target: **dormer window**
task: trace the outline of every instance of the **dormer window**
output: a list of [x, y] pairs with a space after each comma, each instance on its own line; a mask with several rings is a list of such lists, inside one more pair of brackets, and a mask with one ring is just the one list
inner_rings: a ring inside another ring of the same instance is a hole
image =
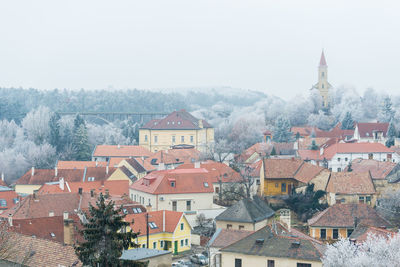
[[123, 208], [123, 212], [124, 214], [128, 214], [128, 213], [127, 209]]
[[148, 223], [151, 229], [155, 229], [159, 227], [153, 222], [150, 222]]
[[167, 124], [168, 125], [171, 123], [168, 121]]
[[208, 182], [204, 182], [204, 187], [207, 187], [208, 189], [209, 185]]
[[182, 122], [178, 121], [178, 125], [182, 124], [180, 123]]
[[170, 182], [171, 186], [171, 187], [175, 187], [175, 182], [173, 181]]
[[172, 122], [173, 126], [175, 123], [173, 120]]
[[56, 237], [54, 233], [53, 232], [49, 234], [52, 236], [50, 237], [55, 238]]
[[88, 181], [90, 182], [91, 181], [95, 181], [95, 177], [88, 177]]

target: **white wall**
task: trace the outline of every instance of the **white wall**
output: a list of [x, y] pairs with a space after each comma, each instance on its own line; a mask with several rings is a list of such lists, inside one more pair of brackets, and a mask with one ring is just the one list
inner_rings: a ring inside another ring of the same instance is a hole
[[[328, 168], [332, 168], [332, 171], [337, 172], [339, 167], [340, 168], [342, 172], [349, 164], [351, 161], [357, 158], [368, 159], [369, 157], [369, 153], [337, 153], [332, 159], [328, 161]], [[373, 158], [374, 160], [383, 161], [387, 161], [387, 156], [388, 154], [392, 154], [392, 162], [394, 159], [394, 162], [399, 162], [399, 156], [394, 153], [371, 153], [373, 154]], [[338, 160], [340, 157], [340, 161]]]

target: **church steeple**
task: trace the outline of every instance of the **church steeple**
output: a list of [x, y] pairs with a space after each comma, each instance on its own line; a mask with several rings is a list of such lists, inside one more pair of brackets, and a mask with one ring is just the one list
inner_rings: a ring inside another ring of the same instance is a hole
[[328, 81], [328, 68], [325, 57], [324, 52], [325, 51], [322, 51], [319, 65], [318, 70], [318, 83], [312, 87], [318, 90], [322, 98], [323, 102], [323, 107], [328, 109], [329, 105], [329, 90], [331, 86]]
[[322, 51], [320, 62], [320, 65], [318, 66], [327, 66], [325, 58], [324, 51]]

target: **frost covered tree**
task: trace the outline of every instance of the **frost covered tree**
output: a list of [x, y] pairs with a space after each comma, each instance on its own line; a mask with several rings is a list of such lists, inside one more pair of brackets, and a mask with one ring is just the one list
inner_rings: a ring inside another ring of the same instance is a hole
[[394, 126], [393, 120], [391, 120], [389, 124], [388, 130], [386, 136], [387, 136], [387, 140], [385, 144], [388, 147], [394, 146], [395, 142], [396, 132], [396, 130]]
[[380, 121], [385, 122], [389, 122], [393, 119], [395, 115], [395, 111], [394, 111], [392, 106], [393, 106], [391, 99], [389, 96], [386, 96], [383, 100], [382, 104], [381, 104], [378, 116], [379, 120]]
[[341, 127], [343, 130], [350, 130], [354, 129], [354, 120], [352, 118], [351, 112], [347, 111], [345, 116], [341, 123], [342, 124]]
[[391, 221], [392, 222], [396, 225], [400, 226], [400, 190], [387, 190], [382, 195], [377, 201], [377, 211], [385, 218]]
[[83, 123], [75, 130], [73, 142], [74, 156], [75, 160], [83, 161], [92, 159], [91, 158], [91, 147], [89, 143], [86, 125]]
[[323, 111], [319, 111], [319, 113], [317, 114], [311, 114], [308, 119], [308, 124], [311, 126], [315, 126], [320, 129], [325, 130], [330, 130], [336, 123], [337, 122], [334, 116], [330, 115], [326, 115]]
[[292, 141], [293, 137], [293, 135], [291, 131], [290, 130], [291, 128], [290, 123], [288, 119], [282, 116], [280, 116], [276, 121], [273, 133], [273, 140], [276, 142], [288, 142]]
[[48, 138], [50, 134], [50, 129], [49, 122], [52, 115], [51, 111], [47, 107], [41, 106], [36, 109], [28, 113], [21, 123], [25, 133], [29, 140], [34, 142], [39, 145], [45, 142]]
[[332, 245], [328, 245], [326, 250], [322, 259], [323, 266], [330, 267], [334, 267], [338, 266], [345, 267], [352, 267], [356, 266], [365, 267], [374, 266], [378, 267], [395, 266], [399, 266], [400, 258], [400, 234], [398, 232], [392, 236], [379, 236], [369, 235], [366, 241], [360, 244], [356, 244], [347, 239], [342, 239]]
[[51, 117], [49, 122], [50, 132], [49, 141], [50, 145], [51, 145], [56, 148], [56, 151], [59, 152], [61, 151], [62, 147], [60, 132], [60, 125], [59, 120], [60, 122], [60, 116], [58, 113], [54, 113]]

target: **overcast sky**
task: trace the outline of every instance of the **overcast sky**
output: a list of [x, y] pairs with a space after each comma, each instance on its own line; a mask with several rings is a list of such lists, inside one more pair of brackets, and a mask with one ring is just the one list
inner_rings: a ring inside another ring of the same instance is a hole
[[400, 48], [400, 5], [399, 1], [298, 0], [288, 1], [246, 0], [240, 1], [226, 0], [169, 0], [153, 1], [149, 0], [105, 1], [71, 0], [0, 1], [0, 86], [47, 89], [60, 88], [76, 89], [133, 88], [170, 88], [226, 86], [256, 90], [286, 98], [301, 93], [306, 93], [317, 80], [317, 68], [322, 48], [324, 48], [329, 69], [329, 82], [335, 86], [346, 85], [354, 87], [360, 92], [369, 87], [392, 94], [400, 93], [399, 74]]

